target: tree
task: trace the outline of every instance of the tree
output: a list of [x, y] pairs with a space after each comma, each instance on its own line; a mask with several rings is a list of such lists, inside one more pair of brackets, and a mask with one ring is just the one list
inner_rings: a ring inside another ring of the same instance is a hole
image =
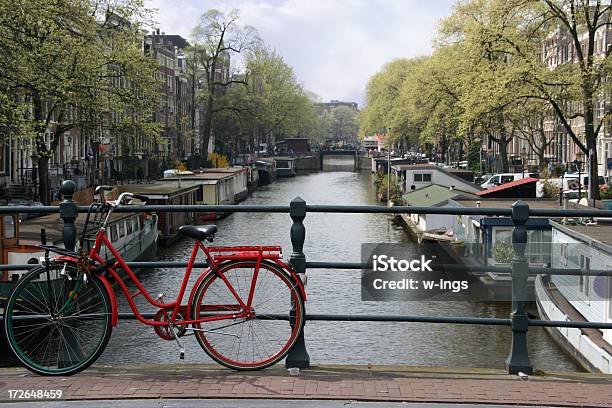
[[331, 110], [330, 117], [334, 138], [338, 140], [349, 140], [356, 139], [358, 131], [357, 112], [353, 109], [347, 106], [340, 105]]
[[[140, 0], [113, 1], [109, 0], [49, 0], [41, 3], [33, 0], [17, 0], [0, 4], [0, 46], [4, 55], [0, 62], [0, 76], [4, 91], [19, 105], [16, 109], [25, 115], [19, 126], [19, 135], [33, 141], [39, 160], [41, 202], [48, 203], [47, 175], [49, 159], [54, 153], [64, 132], [77, 127], [85, 132], [96, 130], [104, 123], [109, 123], [109, 112], [117, 112], [117, 118], [110, 125], [125, 126], [129, 123], [136, 128], [145, 128], [150, 110], [156, 100], [156, 83], [153, 77], [155, 65], [142, 54], [139, 39], [141, 25], [148, 15]], [[147, 127], [146, 136], [156, 129]]]
[[[600, 34], [609, 28], [612, 21], [612, 8], [598, 0], [544, 0], [540, 2], [516, 0], [494, 0], [486, 2], [482, 0], [474, 0], [458, 5], [456, 11], [472, 21], [463, 31], [481, 51], [507, 61], [510, 68], [504, 75], [506, 82], [510, 80], [523, 91], [515, 93], [516, 99], [545, 101], [555, 113], [560, 124], [579, 149], [590, 158], [589, 193], [596, 199], [600, 191], [596, 188], [598, 167], [597, 152], [597, 138], [602, 128], [612, 114], [612, 105], [606, 103], [602, 111], [598, 102], [608, 97], [611, 84], [607, 79], [611, 69], [610, 48], [603, 49]], [[584, 135], [577, 133], [576, 129], [584, 127]]]
[[[425, 59], [421, 58], [403, 59], [393, 61], [385, 65], [382, 70], [371, 77], [366, 87], [366, 106], [360, 113], [358, 118], [360, 127], [359, 134], [364, 135], [376, 132], [387, 133], [393, 143], [397, 142], [409, 144], [417, 144], [420, 131], [416, 122], [410, 111], [411, 100], [402, 99], [402, 93], [406, 83], [415, 75], [416, 71]], [[387, 131], [392, 128], [392, 132]]]
[[297, 136], [312, 131], [314, 117], [315, 115], [313, 103], [307, 96], [298, 81], [293, 70], [276, 51], [261, 45], [248, 53], [246, 65], [247, 70], [248, 84], [249, 111], [253, 116], [255, 128], [259, 130], [264, 141], [270, 144], [274, 141], [276, 135], [286, 135]]
[[194, 28], [192, 33], [194, 45], [191, 50], [194, 78], [200, 78], [199, 71], [203, 72], [204, 86], [200, 98], [205, 107], [205, 115], [200, 144], [202, 158], [206, 156], [213, 126], [213, 120], [215, 113], [219, 111], [215, 104], [216, 100], [230, 85], [238, 83], [246, 84], [245, 79], [235, 79], [230, 73], [230, 63], [232, 54], [239, 54], [254, 47], [259, 40], [255, 29], [249, 26], [241, 27], [238, 23], [239, 14], [237, 9], [225, 14], [212, 8], [201, 16], [199, 24]]
[[451, 144], [456, 141], [461, 141], [459, 126], [463, 109], [461, 105], [462, 91], [461, 82], [465, 76], [465, 70], [460, 56], [462, 51], [458, 46], [438, 48], [430, 58], [419, 60], [412, 73], [403, 84], [399, 100], [401, 105], [406, 107], [407, 115], [410, 118], [421, 143], [433, 144], [437, 150], [439, 159], [443, 161], [447, 159], [447, 153]]

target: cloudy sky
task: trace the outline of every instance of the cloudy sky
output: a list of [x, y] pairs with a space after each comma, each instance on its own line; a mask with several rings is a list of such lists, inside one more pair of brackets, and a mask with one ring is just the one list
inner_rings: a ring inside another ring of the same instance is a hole
[[315, 93], [324, 101], [335, 99], [363, 103], [366, 81], [387, 62], [400, 57], [409, 57], [431, 53], [431, 42], [438, 20], [450, 14], [453, 0], [191, 0], [147, 0], [147, 6], [158, 9], [157, 18], [161, 30], [169, 34], [179, 34], [189, 38], [189, 34], [201, 14], [211, 8], [226, 11], [235, 8], [240, 9], [240, 23], [255, 26], [266, 44], [276, 48], [294, 70], [299, 79], [307, 89]]

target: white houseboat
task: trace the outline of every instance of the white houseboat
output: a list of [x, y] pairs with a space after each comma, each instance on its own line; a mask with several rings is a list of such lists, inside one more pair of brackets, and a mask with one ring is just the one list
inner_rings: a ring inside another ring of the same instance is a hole
[[[562, 321], [578, 321], [612, 323], [612, 277], [579, 275], [538, 275], [535, 285], [537, 304], [541, 318], [545, 320]], [[551, 221], [552, 233], [552, 249], [551, 264], [552, 268], [612, 271], [612, 224], [605, 224], [600, 222], [596, 225], [566, 225]], [[612, 330], [565, 328], [548, 328], [549, 333], [585, 368], [591, 371], [612, 374]]]

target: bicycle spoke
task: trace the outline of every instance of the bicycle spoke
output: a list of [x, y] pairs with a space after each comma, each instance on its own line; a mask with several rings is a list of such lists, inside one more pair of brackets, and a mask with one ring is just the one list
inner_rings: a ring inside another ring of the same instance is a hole
[[[28, 368], [35, 372], [47, 374], [72, 374], [91, 364], [106, 344], [111, 330], [111, 321], [110, 306], [104, 294], [105, 289], [100, 282], [92, 281], [85, 285], [76, 280], [77, 286], [82, 285], [78, 291], [74, 293], [74, 281], [67, 281], [59, 273], [66, 268], [62, 263], [49, 266], [49, 273], [45, 267], [35, 268], [18, 283], [6, 306], [7, 317], [10, 321], [7, 332], [9, 343], [19, 360]], [[64, 309], [63, 313], [58, 316], [57, 311]], [[67, 272], [76, 274], [76, 270]]]

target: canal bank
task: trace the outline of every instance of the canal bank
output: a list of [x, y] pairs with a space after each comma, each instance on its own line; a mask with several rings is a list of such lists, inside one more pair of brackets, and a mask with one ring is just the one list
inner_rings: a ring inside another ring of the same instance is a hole
[[[418, 366], [441, 366], [503, 368], [509, 349], [511, 331], [506, 327], [404, 323], [367, 323], [307, 322], [305, 329], [306, 343], [313, 364], [408, 364]], [[312, 313], [350, 313], [492, 317], [508, 317], [510, 310], [507, 303], [429, 302], [362, 302], [360, 296], [360, 272], [355, 270], [313, 270], [308, 271], [308, 295], [307, 312]], [[359, 261], [361, 242], [411, 242], [400, 224], [395, 223], [391, 217], [374, 214], [308, 214], [305, 220], [306, 238], [304, 250], [308, 261]], [[376, 204], [371, 178], [368, 172], [333, 171], [302, 174], [290, 179], [281, 179], [270, 185], [258, 188], [243, 204], [286, 204], [299, 195], [310, 204]], [[152, 330], [129, 321], [121, 321], [100, 361], [107, 363], [173, 363], [179, 361], [175, 343], [160, 341]], [[217, 223], [219, 230], [215, 243], [222, 245], [255, 244], [281, 244], [288, 255], [291, 248], [289, 233], [291, 222], [288, 214], [237, 213]], [[528, 336], [531, 356], [535, 369], [574, 371], [578, 369], [540, 328], [530, 328]], [[163, 293], [172, 296], [183, 275], [180, 270], [154, 269], [143, 275], [144, 285], [154, 293]], [[193, 243], [186, 239], [159, 252], [159, 260], [185, 261]], [[184, 339], [187, 347], [186, 363], [205, 363], [210, 361], [191, 336]], [[120, 298], [120, 311], [128, 311], [125, 300]]]

